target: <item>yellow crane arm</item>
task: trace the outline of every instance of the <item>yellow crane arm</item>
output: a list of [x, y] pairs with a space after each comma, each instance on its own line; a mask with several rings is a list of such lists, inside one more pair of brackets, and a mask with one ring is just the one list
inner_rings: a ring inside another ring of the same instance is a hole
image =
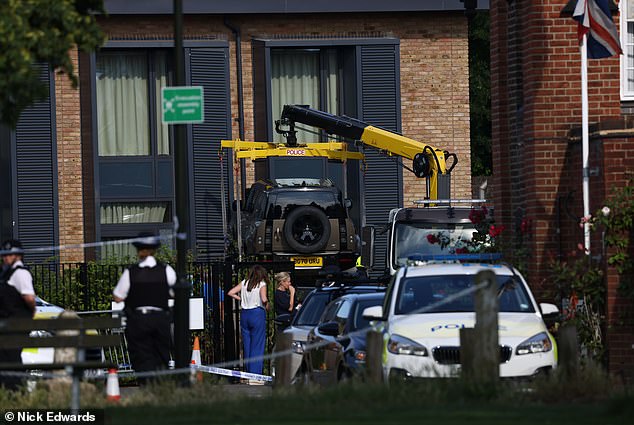
[[[328, 133], [363, 142], [389, 155], [407, 158], [413, 160], [412, 171], [418, 177], [429, 179], [429, 199], [438, 199], [438, 175], [449, 175], [457, 162], [457, 156], [453, 154], [382, 128], [376, 127], [350, 117], [338, 116], [321, 111], [315, 110], [303, 105], [285, 105], [280, 120], [276, 122], [276, 131], [286, 137], [288, 146], [292, 147], [297, 144], [295, 123], [300, 123], [320, 128]], [[449, 168], [446, 162], [448, 157], [454, 159]], [[288, 130], [283, 130], [280, 126], [288, 126]]]

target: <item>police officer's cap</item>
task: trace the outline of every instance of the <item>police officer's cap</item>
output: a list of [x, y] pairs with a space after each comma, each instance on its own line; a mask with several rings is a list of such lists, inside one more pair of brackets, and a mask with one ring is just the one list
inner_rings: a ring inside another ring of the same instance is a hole
[[12, 239], [4, 241], [0, 247], [0, 251], [1, 255], [23, 255], [24, 251], [21, 242], [18, 240]]
[[160, 238], [153, 234], [148, 232], [142, 232], [137, 236], [137, 240], [131, 243], [138, 249], [154, 249], [158, 248], [161, 244]]

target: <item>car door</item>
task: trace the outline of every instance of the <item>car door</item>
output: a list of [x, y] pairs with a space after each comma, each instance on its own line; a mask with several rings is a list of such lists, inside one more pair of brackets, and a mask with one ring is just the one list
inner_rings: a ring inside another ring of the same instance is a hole
[[334, 337], [325, 334], [319, 331], [321, 325], [333, 322], [337, 311], [342, 303], [343, 299], [339, 299], [330, 303], [326, 308], [319, 322], [309, 334], [306, 345], [315, 347], [306, 350], [305, 355], [308, 364], [310, 364], [312, 379], [316, 382], [324, 384], [328, 382], [328, 375], [327, 354], [329, 353], [328, 346], [336, 342]]
[[325, 322], [326, 326], [331, 325], [332, 329], [336, 323], [336, 335], [323, 336], [323, 339], [328, 341], [328, 344], [324, 345], [323, 350], [324, 353], [323, 358], [325, 366], [324, 378], [329, 383], [336, 383], [338, 380], [339, 369], [343, 361], [345, 346], [349, 342], [349, 338], [344, 338], [339, 340], [344, 333], [353, 302], [351, 298], [343, 298], [339, 304], [333, 318], [329, 322]]

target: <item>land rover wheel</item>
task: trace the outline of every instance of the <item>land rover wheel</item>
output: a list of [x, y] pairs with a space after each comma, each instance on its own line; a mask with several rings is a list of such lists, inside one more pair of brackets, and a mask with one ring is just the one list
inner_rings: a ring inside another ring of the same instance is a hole
[[323, 249], [327, 243], [330, 237], [330, 223], [328, 218], [324, 212], [320, 209], [312, 206], [302, 206], [293, 210], [287, 217], [284, 226], [284, 235], [289, 246], [294, 250], [303, 254], [308, 254], [316, 252]]

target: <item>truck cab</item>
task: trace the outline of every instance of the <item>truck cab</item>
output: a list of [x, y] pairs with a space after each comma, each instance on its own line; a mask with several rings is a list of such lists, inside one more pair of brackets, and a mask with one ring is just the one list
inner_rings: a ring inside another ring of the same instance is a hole
[[[408, 264], [408, 260], [434, 255], [452, 254], [470, 240], [476, 229], [470, 218], [472, 207], [468, 206], [433, 206], [435, 207], [412, 208], [404, 208], [394, 209], [390, 212], [388, 224], [388, 238], [387, 267], [390, 275], [394, 275], [399, 268]], [[438, 243], [441, 238], [444, 243]]]

